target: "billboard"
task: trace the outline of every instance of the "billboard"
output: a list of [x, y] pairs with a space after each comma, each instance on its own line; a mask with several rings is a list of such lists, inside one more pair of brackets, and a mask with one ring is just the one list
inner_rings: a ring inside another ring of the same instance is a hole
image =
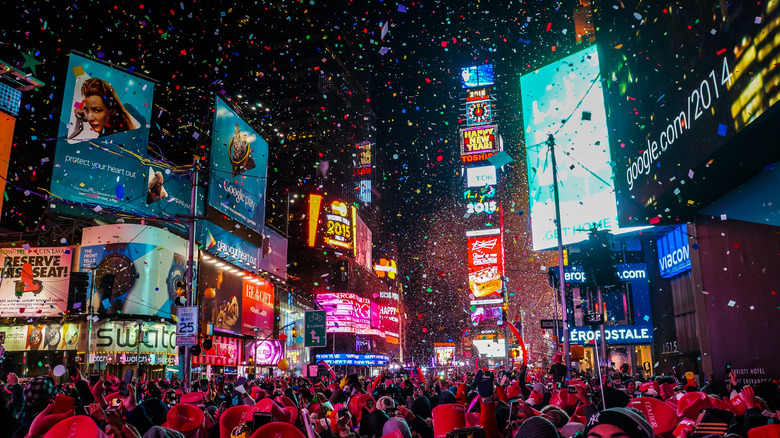
[[355, 261], [370, 271], [373, 269], [373, 249], [372, 232], [361, 218], [356, 215], [355, 218], [357, 222], [355, 229], [356, 233], [355, 244]]
[[378, 316], [376, 304], [369, 299], [361, 297], [352, 293], [315, 293], [315, 300], [321, 309], [325, 309], [328, 315], [326, 329], [326, 333], [353, 333], [363, 335], [377, 335], [384, 338], [386, 334], [377, 328], [377, 319], [372, 312]]
[[493, 72], [493, 68], [492, 64], [483, 64], [485, 65], [474, 66], [463, 68], [461, 70], [461, 79], [463, 88], [472, 88], [476, 87], [489, 86], [494, 84]]
[[99, 212], [104, 208], [132, 213], [142, 216], [160, 218], [174, 218], [177, 214], [190, 215], [190, 184], [188, 175], [165, 163], [153, 160], [147, 155], [148, 139], [154, 83], [146, 79], [91, 59], [71, 53], [65, 83], [51, 185], [51, 193], [60, 199], [87, 204], [97, 204], [93, 211]]
[[215, 329], [237, 333], [247, 334], [254, 333], [254, 328], [260, 328], [269, 334], [273, 327], [274, 308], [273, 304], [274, 296], [274, 287], [272, 283], [230, 264], [219, 258], [201, 253], [198, 274], [198, 302], [201, 307], [201, 320], [213, 323]]
[[316, 362], [324, 361], [330, 365], [342, 365], [365, 366], [385, 366], [390, 361], [389, 357], [384, 355], [370, 354], [330, 353], [326, 354], [316, 354]]
[[372, 162], [372, 142], [364, 142], [356, 145], [357, 150], [353, 161], [354, 169], [354, 176], [361, 177], [371, 174]]
[[80, 332], [78, 323], [53, 323], [49, 324], [39, 324], [15, 326], [0, 326], [0, 331], [3, 335], [5, 340], [3, 346], [6, 351], [33, 351], [76, 350], [79, 344]]
[[208, 197], [209, 206], [257, 232], [261, 232], [264, 224], [266, 183], [268, 154], [268, 143], [235, 112], [223, 99], [216, 98], [210, 158], [210, 179]]
[[502, 277], [504, 272], [503, 251], [503, 242], [500, 230], [495, 229], [467, 232], [467, 248], [469, 291], [475, 301], [500, 298], [503, 285]]
[[455, 347], [453, 343], [434, 343], [434, 348], [436, 359], [436, 364], [440, 366], [452, 365], [453, 360], [455, 352]]
[[466, 105], [466, 121], [468, 126], [480, 125], [492, 122], [493, 120], [491, 108], [491, 103], [489, 99], [484, 100], [469, 102]]
[[487, 166], [471, 167], [465, 169], [467, 186], [469, 188], [497, 185], [497, 174], [496, 167], [492, 165]]
[[[186, 255], [187, 241], [163, 229], [137, 224], [115, 224], [85, 228], [82, 234], [81, 261], [83, 266], [95, 269], [92, 280], [95, 286], [92, 302], [94, 311], [101, 314], [122, 314], [155, 316], [169, 319], [176, 311], [175, 300], [177, 284], [184, 281], [186, 274]], [[99, 290], [99, 286], [107, 273], [115, 276], [110, 295]]]
[[[176, 325], [169, 323], [143, 321], [139, 327], [137, 321], [100, 321], [93, 328], [90, 349], [92, 353], [125, 352], [134, 352], [139, 351], [143, 354], [176, 354], [177, 350], [175, 345], [176, 335]], [[138, 344], [139, 331], [142, 335], [140, 347]]]
[[614, 160], [615, 185], [621, 224], [675, 223], [683, 220], [727, 190], [780, 159], [780, 149], [767, 146], [775, 137], [779, 109], [775, 104], [780, 98], [780, 90], [773, 85], [777, 80], [776, 54], [780, 41], [780, 28], [777, 24], [778, 5], [774, 2], [741, 2], [727, 5], [717, 0], [693, 0], [672, 11], [653, 7], [639, 0], [613, 1], [601, 5], [596, 28], [599, 41], [609, 42], [613, 47], [599, 52], [609, 113], [610, 145]]
[[0, 248], [0, 266], [2, 266], [2, 274], [0, 278], [0, 317], [27, 317], [58, 316], [67, 310], [68, 289], [73, 257], [73, 247], [40, 247], [32, 248], [26, 245], [30, 249], [18, 248]]
[[309, 195], [308, 232], [307, 244], [312, 247], [320, 245], [350, 253], [354, 257], [355, 245], [355, 240], [357, 232], [357, 218], [356, 207], [339, 200], [325, 201], [321, 195]]
[[276, 365], [284, 356], [284, 343], [280, 340], [266, 340], [259, 343], [259, 344], [255, 350], [254, 360], [256, 365]]
[[[547, 141], [548, 135], [555, 132], [555, 155], [557, 163], [563, 245], [575, 243], [586, 239], [593, 222], [601, 229], [615, 229], [618, 225], [610, 155], [603, 93], [599, 73], [599, 64], [596, 46], [591, 46], [520, 78], [529, 188], [529, 200], [534, 250], [547, 249], [557, 245], [552, 169]], [[568, 122], [562, 125], [561, 121], [571, 116]]]
[[490, 214], [497, 212], [498, 204], [496, 200], [496, 187], [487, 185], [479, 188], [468, 188], [463, 191], [463, 198], [466, 202], [466, 215], [485, 213]]
[[491, 323], [494, 324], [499, 320], [501, 320], [503, 315], [503, 311], [501, 306], [494, 307], [493, 305], [489, 307], [477, 307], [471, 314], [471, 321], [472, 325], [487, 324]]
[[482, 155], [499, 151], [499, 145], [496, 125], [482, 125], [460, 129], [460, 141], [461, 155]]

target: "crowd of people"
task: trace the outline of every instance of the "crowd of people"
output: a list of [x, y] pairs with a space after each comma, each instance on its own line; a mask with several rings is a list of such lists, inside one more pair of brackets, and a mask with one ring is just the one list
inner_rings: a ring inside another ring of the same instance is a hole
[[339, 375], [327, 365], [323, 376], [309, 378], [293, 375], [231, 378], [218, 375], [192, 382], [187, 391], [179, 380], [100, 378], [91, 383], [77, 371], [62, 383], [52, 375], [38, 376], [21, 385], [17, 376], [9, 373], [0, 392], [0, 437], [62, 438], [66, 437], [161, 438], [332, 438], [484, 437], [489, 438], [613, 438], [780, 437], [780, 395], [777, 381], [741, 387], [735, 374], [719, 388], [712, 385], [697, 387], [693, 381], [669, 377], [645, 378], [618, 373], [597, 379], [584, 374], [554, 382], [553, 371], [530, 373], [523, 366], [513, 370], [481, 368], [474, 373], [436, 373], [426, 376], [418, 367], [403, 375], [394, 374], [365, 378], [357, 374]]

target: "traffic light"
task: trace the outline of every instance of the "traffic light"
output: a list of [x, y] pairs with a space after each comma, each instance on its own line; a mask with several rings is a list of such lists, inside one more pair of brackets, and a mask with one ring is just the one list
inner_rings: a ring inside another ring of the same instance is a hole
[[335, 263], [333, 271], [333, 282], [345, 284], [348, 283], [349, 277], [349, 260], [341, 260]]
[[83, 312], [86, 311], [86, 304], [89, 287], [89, 274], [86, 272], [72, 272], [70, 275], [69, 284], [67, 306], [67, 310], [71, 313]]
[[612, 237], [608, 230], [604, 230], [598, 231], [594, 230], [590, 234], [588, 241], [584, 242], [584, 265], [586, 276], [586, 282], [592, 286], [607, 288], [618, 286], [620, 280], [617, 273], [615, 254], [612, 248]]

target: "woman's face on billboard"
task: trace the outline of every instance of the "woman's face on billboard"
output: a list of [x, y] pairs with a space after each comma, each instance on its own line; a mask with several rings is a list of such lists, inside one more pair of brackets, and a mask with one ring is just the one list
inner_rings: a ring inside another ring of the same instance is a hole
[[100, 96], [93, 95], [85, 98], [85, 113], [87, 121], [95, 132], [99, 133], [103, 133], [110, 123], [113, 115], [113, 110], [109, 110]]

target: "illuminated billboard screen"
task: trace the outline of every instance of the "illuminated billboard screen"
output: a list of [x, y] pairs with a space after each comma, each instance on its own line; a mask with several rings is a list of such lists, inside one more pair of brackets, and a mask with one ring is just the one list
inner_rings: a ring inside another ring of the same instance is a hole
[[504, 272], [502, 235], [498, 229], [472, 231], [467, 233], [467, 248], [469, 289], [474, 300], [487, 300], [499, 298], [503, 285], [502, 277]]
[[201, 320], [213, 323], [215, 329], [237, 333], [248, 334], [253, 334], [255, 328], [261, 329], [267, 332], [273, 329], [274, 305], [274, 287], [272, 283], [228, 263], [216, 257], [202, 253], [198, 271], [198, 302], [201, 307]]
[[24, 317], [57, 316], [67, 311], [67, 300], [74, 247], [38, 247], [29, 249], [17, 248], [0, 248], [0, 265], [2, 269], [0, 277], [0, 314], [10, 317]]
[[372, 143], [368, 142], [364, 142], [356, 145], [356, 149], [355, 158], [353, 159], [354, 171], [354, 176], [361, 176], [370, 175], [372, 166]]
[[[101, 314], [143, 315], [169, 318], [177, 313], [174, 301], [176, 297], [177, 283], [185, 281], [187, 262], [186, 254], [187, 241], [163, 229], [137, 224], [116, 224], [85, 228], [82, 233], [81, 264], [88, 268], [95, 268], [93, 279], [94, 298], [92, 301], [94, 310]], [[98, 289], [107, 273], [115, 276], [110, 294]]]
[[475, 311], [471, 312], [471, 321], [473, 325], [493, 323], [501, 319], [503, 315], [503, 311], [501, 306], [496, 307], [477, 307]]
[[780, 159], [780, 149], [766, 145], [774, 139], [780, 108], [775, 104], [780, 98], [776, 54], [780, 45], [779, 6], [777, 2], [741, 2], [725, 4], [717, 0], [692, 0], [671, 8], [661, 7], [637, 0], [610, 0], [601, 5], [597, 25], [597, 40], [610, 45], [600, 52], [611, 135], [609, 144], [614, 160], [615, 185], [621, 224], [663, 224], [684, 221], [721, 194]]
[[337, 200], [329, 201], [324, 200], [321, 195], [309, 195], [308, 233], [308, 245], [312, 247], [317, 246], [323, 246], [354, 253], [358, 222], [356, 211], [356, 207]]
[[468, 188], [463, 191], [463, 199], [467, 201], [465, 213], [469, 215], [483, 213], [492, 214], [496, 212], [498, 208], [498, 204], [495, 198], [496, 194], [496, 188], [493, 186], [486, 186], [478, 188]]
[[460, 141], [461, 155], [472, 155], [496, 152], [499, 150], [499, 145], [496, 125], [484, 125], [480, 126], [470, 127], [460, 129]]
[[481, 101], [476, 101], [467, 103], [466, 110], [466, 117], [467, 125], [471, 126], [484, 124], [492, 122], [491, 104], [489, 100], [483, 100]]
[[471, 167], [465, 169], [466, 175], [466, 186], [470, 188], [477, 187], [491, 186], [497, 184], [497, 174], [496, 167], [492, 165], [487, 166]]
[[[526, 148], [530, 212], [534, 250], [546, 249], [557, 245], [552, 167], [547, 142], [549, 134], [555, 133], [555, 153], [558, 171], [562, 236], [564, 246], [587, 239], [591, 223], [596, 223], [599, 229], [613, 229], [617, 227], [617, 209], [612, 183], [612, 171], [610, 154], [607, 144], [608, 135], [602, 87], [599, 78], [599, 64], [596, 46], [592, 46], [535, 71], [520, 77]], [[561, 125], [561, 121], [571, 116], [567, 123]]]
[[477, 339], [473, 341], [473, 344], [477, 349], [480, 355], [490, 358], [500, 358], [506, 356], [505, 345], [505, 339], [499, 339], [497, 343], [493, 340], [483, 339]]
[[262, 232], [264, 223], [266, 182], [268, 155], [268, 143], [238, 115], [236, 111], [222, 99], [216, 98], [210, 158], [210, 179], [208, 195], [208, 202], [211, 207], [257, 232]]
[[473, 66], [461, 69], [461, 79], [463, 88], [471, 88], [494, 85], [493, 68], [492, 64], [483, 64], [485, 65]]
[[448, 343], [435, 343], [434, 348], [436, 359], [436, 364], [442, 366], [451, 365], [454, 357], [455, 352], [455, 348], [454, 344]]
[[[0, 111], [0, 192], [5, 193], [6, 180], [9, 164], [11, 149], [13, 141], [13, 135], [15, 124], [15, 118]], [[1, 212], [4, 199], [3, 196], [0, 200], [0, 210]]]
[[[321, 309], [325, 309], [328, 315], [326, 329], [326, 333], [352, 333], [364, 335], [377, 335], [384, 338], [386, 336], [384, 332], [376, 328], [377, 323], [372, 321], [372, 313], [372, 307], [377, 306], [370, 299], [361, 297], [352, 293], [315, 293], [315, 300]], [[375, 322], [378, 318], [373, 318]]]

